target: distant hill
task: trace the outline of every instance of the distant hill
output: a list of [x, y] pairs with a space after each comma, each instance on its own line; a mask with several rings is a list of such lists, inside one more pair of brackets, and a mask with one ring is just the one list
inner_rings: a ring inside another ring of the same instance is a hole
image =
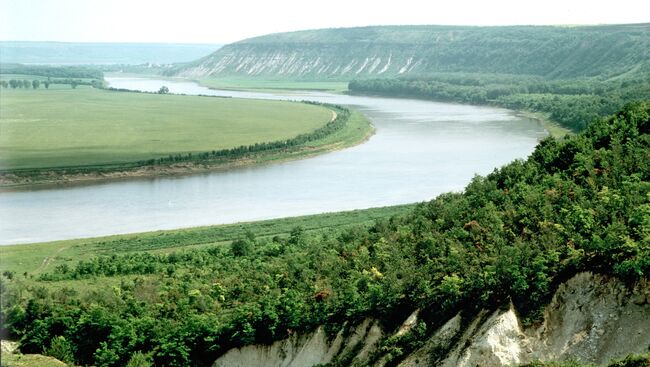
[[248, 39], [225, 46], [210, 55], [175, 70], [172, 74], [192, 77], [221, 76], [235, 76], [314, 80], [346, 80], [366, 78], [424, 75], [439, 72], [463, 72], [537, 75], [553, 79], [598, 76], [614, 76], [641, 70], [650, 71], [650, 24], [581, 26], [571, 27], [549, 26], [511, 26], [489, 27], [449, 26], [382, 26], [312, 30], [275, 34]]
[[63, 65], [82, 64], [142, 64], [146, 63], [159, 64], [181, 63], [192, 61], [205, 56], [217, 50], [222, 45], [212, 44], [167, 44], [145, 43], [74, 43], [52, 42], [31, 42], [1, 41], [0, 46], [0, 62], [5, 63], [40, 64], [59, 64]]

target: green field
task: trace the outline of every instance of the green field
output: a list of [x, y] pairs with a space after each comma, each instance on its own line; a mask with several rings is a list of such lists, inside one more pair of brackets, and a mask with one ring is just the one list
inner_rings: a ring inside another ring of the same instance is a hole
[[85, 88], [54, 90], [16, 90], [6, 89], [2, 91], [0, 125], [0, 169], [28, 169], [124, 163], [176, 154], [211, 151], [258, 143], [287, 139], [315, 130], [333, 119], [333, 111], [323, 107], [292, 102], [115, 92]]

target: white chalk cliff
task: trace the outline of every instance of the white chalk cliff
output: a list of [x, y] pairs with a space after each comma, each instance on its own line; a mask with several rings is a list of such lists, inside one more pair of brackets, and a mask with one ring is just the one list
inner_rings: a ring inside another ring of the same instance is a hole
[[[650, 346], [650, 282], [642, 281], [630, 288], [619, 280], [589, 273], [580, 273], [559, 287], [545, 311], [543, 321], [534, 327], [523, 327], [514, 307], [490, 312], [484, 310], [469, 320], [459, 314], [447, 321], [426, 340], [423, 346], [403, 359], [399, 366], [513, 366], [533, 360], [550, 361], [573, 360], [601, 365], [630, 354], [647, 352]], [[378, 353], [377, 348], [383, 337], [408, 333], [417, 322], [418, 312], [404, 316], [405, 322], [398, 330], [390, 333], [381, 330], [377, 320], [368, 319], [356, 326], [329, 337], [322, 328], [305, 335], [295, 335], [268, 346], [250, 346], [229, 351], [213, 363], [215, 367], [244, 366], [254, 367], [259, 366], [305, 367], [322, 364], [367, 365], [371, 354]], [[383, 365], [385, 358], [375, 358], [374, 365]]]

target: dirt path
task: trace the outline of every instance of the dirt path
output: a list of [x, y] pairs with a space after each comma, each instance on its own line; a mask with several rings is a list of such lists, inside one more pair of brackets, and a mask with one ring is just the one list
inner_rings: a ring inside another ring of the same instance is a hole
[[63, 247], [61, 248], [60, 248], [51, 255], [44, 258], [41, 265], [34, 271], [36, 272], [40, 272], [46, 269], [49, 264], [50, 264], [51, 260], [63, 251], [69, 248], [70, 247]]

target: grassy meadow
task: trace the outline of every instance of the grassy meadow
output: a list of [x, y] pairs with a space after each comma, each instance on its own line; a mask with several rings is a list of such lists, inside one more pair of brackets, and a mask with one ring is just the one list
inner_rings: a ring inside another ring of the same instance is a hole
[[67, 88], [53, 90], [6, 89], [2, 91], [0, 125], [0, 170], [31, 169], [124, 163], [182, 153], [211, 151], [264, 142], [288, 139], [314, 130], [324, 125], [332, 119], [332, 111], [323, 107], [291, 102], [188, 96], [114, 92], [89, 88]]

